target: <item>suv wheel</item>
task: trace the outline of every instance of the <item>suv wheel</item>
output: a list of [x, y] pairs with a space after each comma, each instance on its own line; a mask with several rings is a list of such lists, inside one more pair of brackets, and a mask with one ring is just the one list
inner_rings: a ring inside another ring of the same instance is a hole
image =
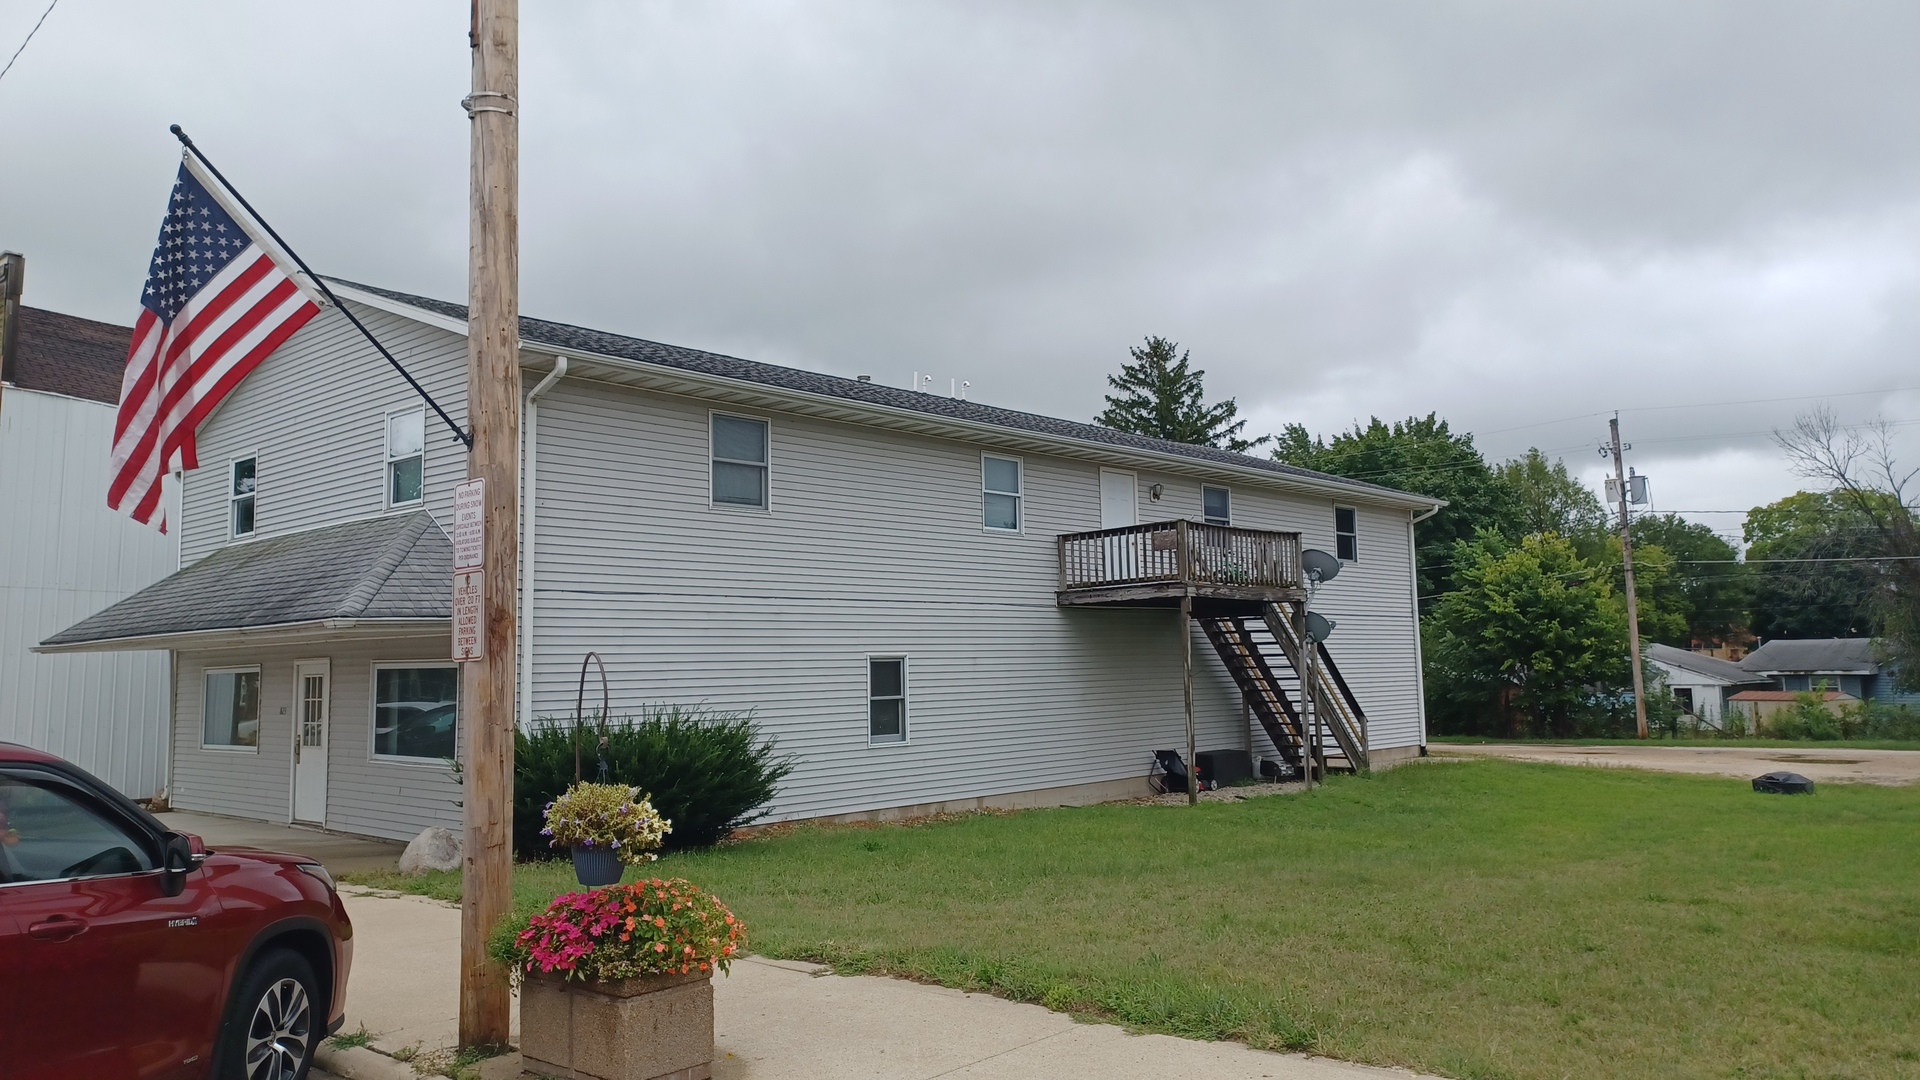
[[221, 1043], [222, 1080], [302, 1080], [308, 1072], [324, 1022], [317, 1018], [318, 982], [308, 962], [293, 952], [275, 949], [256, 960], [241, 983]]

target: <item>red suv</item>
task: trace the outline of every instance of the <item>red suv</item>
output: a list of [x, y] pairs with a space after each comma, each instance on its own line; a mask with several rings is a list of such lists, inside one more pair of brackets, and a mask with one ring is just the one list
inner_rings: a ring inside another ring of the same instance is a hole
[[299, 1080], [309, 1069], [318, 1041], [340, 1027], [352, 948], [350, 923], [327, 871], [308, 857], [237, 849], [208, 851], [198, 837], [168, 830], [148, 813], [91, 775], [51, 755], [0, 741], [0, 1079], [26, 1080], [202, 1077]]

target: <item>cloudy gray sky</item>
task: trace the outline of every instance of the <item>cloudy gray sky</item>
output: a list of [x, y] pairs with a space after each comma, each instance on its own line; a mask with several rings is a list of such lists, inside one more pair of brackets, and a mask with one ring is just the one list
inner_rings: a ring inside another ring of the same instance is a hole
[[[905, 386], [915, 371], [971, 381], [976, 399], [1082, 419], [1099, 410], [1104, 378], [1147, 333], [1176, 338], [1262, 432], [1295, 421], [1327, 433], [1362, 419], [1438, 411], [1499, 457], [1540, 445], [1596, 480], [1606, 415], [1617, 408], [1660, 506], [1737, 530], [1738, 510], [1797, 489], [1766, 435], [1823, 394], [1845, 420], [1919, 420], [1920, 292], [1920, 4], [1888, 3], [1355, 2], [1229, 4], [553, 2], [523, 4], [523, 309], [530, 314]], [[165, 127], [181, 122], [318, 270], [455, 300], [465, 296], [467, 5], [459, 1], [304, 4], [63, 0], [0, 89], [0, 246], [28, 253], [28, 304], [129, 323], [178, 152]], [[0, 0], [0, 48], [11, 54], [44, 0]]]

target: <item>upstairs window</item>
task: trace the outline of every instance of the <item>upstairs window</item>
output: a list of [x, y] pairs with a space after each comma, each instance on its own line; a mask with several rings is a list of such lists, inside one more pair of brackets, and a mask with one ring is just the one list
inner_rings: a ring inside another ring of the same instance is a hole
[[1206, 524], [1229, 527], [1232, 523], [1230, 490], [1222, 486], [1205, 485], [1202, 490], [1203, 498], [1203, 519]]
[[905, 742], [906, 705], [905, 657], [888, 657], [869, 659], [869, 730], [870, 744]]
[[255, 509], [257, 482], [256, 458], [248, 457], [234, 460], [231, 465], [230, 486], [230, 537], [237, 539], [252, 536], [255, 530]]
[[419, 504], [423, 497], [424, 408], [388, 413], [386, 423], [386, 480], [388, 506], [395, 507]]
[[1345, 561], [1357, 561], [1357, 537], [1356, 510], [1348, 507], [1335, 507], [1336, 554], [1339, 559]]
[[714, 504], [761, 509], [768, 508], [769, 480], [769, 426], [766, 421], [714, 413], [711, 417], [711, 499]]
[[989, 530], [1019, 532], [1022, 527], [1022, 461], [1016, 458], [982, 455], [983, 492], [983, 527]]

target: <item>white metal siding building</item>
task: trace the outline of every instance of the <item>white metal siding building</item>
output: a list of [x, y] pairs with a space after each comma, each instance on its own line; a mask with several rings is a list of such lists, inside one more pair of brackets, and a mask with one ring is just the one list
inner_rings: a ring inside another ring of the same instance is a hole
[[49, 312], [21, 308], [15, 356], [9, 358], [7, 383], [0, 391], [0, 740], [18, 742], [70, 759], [133, 798], [151, 798], [166, 786], [169, 669], [166, 651], [39, 655], [31, 650], [40, 640], [164, 577], [178, 566], [173, 540], [108, 509], [105, 503], [119, 366], [124, 365], [129, 329]]
[[[616, 712], [665, 703], [747, 712], [800, 764], [771, 807], [776, 818], [888, 813], [945, 806], [1093, 801], [1142, 793], [1153, 750], [1185, 745], [1179, 613], [1171, 608], [1068, 606], [1062, 598], [1061, 535], [1204, 516], [1202, 486], [1224, 488], [1234, 528], [1298, 533], [1305, 545], [1335, 550], [1336, 507], [1351, 510], [1353, 558], [1313, 603], [1340, 626], [1328, 647], [1365, 711], [1374, 766], [1417, 754], [1424, 743], [1411, 525], [1434, 501], [1236, 455], [524, 319], [522, 361], [530, 391], [564, 359], [567, 368], [526, 412], [523, 481], [523, 722], [570, 714], [581, 658], [590, 648], [606, 659]], [[340, 615], [214, 628], [112, 621], [112, 610], [52, 638], [47, 648], [81, 650], [161, 644], [176, 650], [175, 805], [403, 838], [460, 816], [444, 760], [398, 746], [438, 706], [376, 685], [382, 676], [426, 686], [449, 652], [444, 589], [409, 631]], [[185, 569], [225, 550], [311, 535], [322, 545], [348, 524], [427, 512], [444, 526], [464, 467], [463, 449], [427, 412], [422, 440], [413, 435], [419, 399], [329, 310], [300, 331], [246, 380], [198, 433], [202, 469], [185, 477], [181, 518]], [[340, 284], [341, 294], [454, 416], [464, 415], [466, 324], [457, 306]], [[1241, 689], [1195, 630], [1195, 716], [1201, 749], [1278, 750], [1243, 709]], [[300, 799], [299, 731], [319, 661], [330, 671], [325, 691], [324, 795]], [[234, 462], [256, 477], [248, 535], [235, 538]], [[228, 698], [257, 713], [249, 745], [235, 745]], [[458, 730], [437, 731], [432, 747], [455, 746]]]

